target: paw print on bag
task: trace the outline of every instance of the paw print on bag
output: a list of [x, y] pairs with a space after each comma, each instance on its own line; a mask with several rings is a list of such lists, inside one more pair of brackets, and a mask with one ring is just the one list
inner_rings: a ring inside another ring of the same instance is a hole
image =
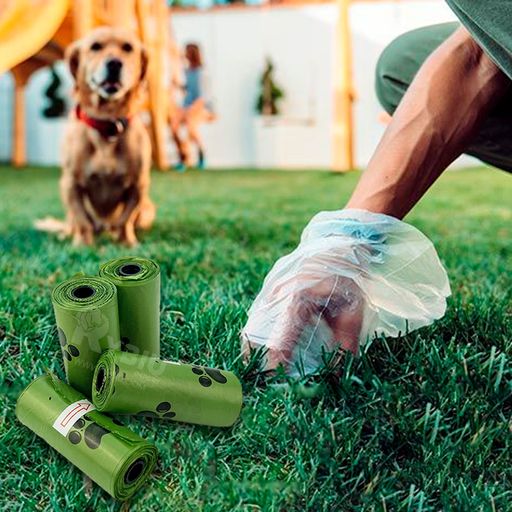
[[94, 422], [88, 421], [84, 417], [77, 420], [68, 434], [68, 440], [73, 444], [79, 444], [84, 439], [86, 446], [91, 449], [95, 449], [100, 446], [103, 436], [109, 434], [110, 432]]
[[214, 381], [220, 384], [224, 384], [227, 383], [227, 379], [219, 370], [210, 368], [205, 368], [197, 366], [193, 366], [191, 371], [195, 374], [199, 376], [198, 382], [204, 387], [210, 387]]
[[170, 419], [176, 416], [175, 412], [171, 411], [172, 406], [171, 406], [170, 402], [165, 401], [158, 404], [155, 411], [142, 411], [137, 414], [147, 416], [152, 418], [165, 419]]
[[79, 357], [80, 353], [79, 349], [75, 346], [71, 344], [68, 345], [66, 336], [63, 330], [59, 327], [57, 327], [57, 330], [60, 344], [65, 358], [70, 361], [75, 357]]

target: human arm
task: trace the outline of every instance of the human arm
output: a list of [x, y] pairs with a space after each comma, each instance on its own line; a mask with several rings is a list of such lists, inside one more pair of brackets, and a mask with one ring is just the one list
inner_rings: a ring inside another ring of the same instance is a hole
[[[509, 87], [509, 80], [477, 45], [465, 29], [459, 29], [430, 56], [419, 71], [397, 110], [386, 132], [347, 205], [348, 209], [388, 215], [400, 219], [404, 217], [451, 162], [462, 153], [478, 130], [490, 109]], [[286, 263], [278, 262], [270, 273], [249, 314], [249, 320], [243, 331], [245, 346], [263, 346], [268, 349], [267, 366], [274, 367], [281, 363], [289, 364], [300, 337], [307, 327], [324, 321], [330, 328], [332, 337], [329, 343], [357, 353], [365, 318], [369, 316], [369, 303], [374, 297], [374, 287], [369, 286], [367, 277], [372, 271], [379, 280], [379, 265], [367, 259], [367, 248], [372, 247], [378, 253], [387, 255], [389, 265], [398, 264], [396, 253], [405, 255], [401, 263], [418, 262], [413, 245], [421, 238], [398, 238], [396, 230], [388, 233], [395, 242], [376, 243], [359, 239], [349, 243], [341, 221], [336, 228], [330, 235], [333, 244], [317, 251], [313, 245], [323, 243], [323, 239], [311, 240], [309, 248], [303, 244], [290, 255]], [[421, 240], [428, 255], [437, 274], [429, 283], [428, 274], [411, 283], [409, 301], [414, 304], [414, 285], [429, 284], [431, 293], [427, 309], [431, 310], [430, 321], [443, 315], [449, 288], [446, 276], [432, 246]], [[389, 282], [384, 295], [393, 296], [386, 307], [393, 308], [400, 300], [400, 294], [394, 295], [395, 283]], [[362, 232], [375, 229], [365, 221], [361, 222]], [[389, 317], [389, 312], [382, 309], [379, 314]], [[429, 324], [426, 317], [417, 326]], [[271, 328], [267, 317], [274, 315]], [[370, 310], [378, 308], [372, 302]], [[342, 300], [348, 293], [350, 300]], [[402, 229], [398, 223], [393, 229]]]
[[478, 130], [490, 109], [510, 87], [510, 81], [476, 43], [466, 29], [460, 28], [433, 52], [420, 69], [394, 114], [392, 120], [346, 206], [390, 215], [401, 219], [409, 212], [451, 162], [461, 155]]

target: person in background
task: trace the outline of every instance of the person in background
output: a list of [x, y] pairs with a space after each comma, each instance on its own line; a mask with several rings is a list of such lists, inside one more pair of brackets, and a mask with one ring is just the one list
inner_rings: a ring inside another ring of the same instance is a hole
[[[200, 48], [196, 43], [188, 43], [185, 49], [185, 69], [184, 74], [185, 82], [182, 86], [184, 94], [182, 106], [175, 109], [169, 120], [174, 139], [180, 142], [178, 149], [180, 161], [176, 168], [182, 170], [193, 165], [194, 160], [191, 154], [193, 147], [197, 148], [197, 167], [203, 170], [205, 166], [205, 149], [199, 131], [200, 124], [213, 121], [215, 116], [209, 103], [206, 98], [206, 78]], [[187, 131], [184, 139], [178, 135], [182, 126]]]

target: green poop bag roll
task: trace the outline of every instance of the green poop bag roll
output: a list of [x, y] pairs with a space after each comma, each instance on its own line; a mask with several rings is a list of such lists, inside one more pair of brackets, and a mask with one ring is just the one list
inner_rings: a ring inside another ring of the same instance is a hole
[[58, 332], [64, 359], [64, 366], [69, 384], [90, 397], [92, 377], [96, 363], [101, 353], [108, 348], [120, 349], [121, 345], [119, 328], [117, 294], [115, 286], [105, 279], [97, 277], [77, 276], [58, 285], [52, 292], [52, 300]]
[[123, 350], [144, 355], [159, 357], [160, 353], [160, 269], [156, 263], [147, 259], [135, 257], [125, 257], [109, 261], [100, 267], [99, 275], [107, 279], [117, 287], [119, 308], [119, 318], [121, 334], [121, 339]]
[[124, 414], [137, 414], [164, 419], [220, 427], [231, 426], [238, 418], [242, 405], [242, 392], [240, 382], [232, 372], [179, 363], [162, 361], [156, 358], [124, 352], [109, 350], [103, 354], [99, 360], [94, 373], [92, 393], [93, 401], [98, 410]]
[[128, 498], [140, 488], [150, 473], [155, 463], [157, 455], [155, 447], [125, 427], [115, 423], [109, 418], [95, 410], [94, 406], [80, 393], [53, 376], [45, 375], [35, 380], [22, 392], [17, 401], [16, 412], [19, 421], [40, 437], [116, 499], [123, 500]]

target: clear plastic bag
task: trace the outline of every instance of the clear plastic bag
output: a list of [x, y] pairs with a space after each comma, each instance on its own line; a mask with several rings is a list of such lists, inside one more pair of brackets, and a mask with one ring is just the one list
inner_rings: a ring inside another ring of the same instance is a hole
[[341, 211], [323, 212], [316, 215], [304, 230], [298, 247], [291, 253], [278, 260], [267, 276], [261, 290], [248, 313], [248, 320], [242, 332], [242, 340], [245, 348], [267, 347], [267, 366], [271, 368], [281, 361], [292, 375], [314, 372], [322, 363], [326, 353], [338, 351], [340, 347], [355, 353], [374, 335], [397, 336], [430, 324], [444, 315], [450, 288], [447, 275], [430, 240], [414, 227], [393, 217], [361, 210], [346, 209]]

